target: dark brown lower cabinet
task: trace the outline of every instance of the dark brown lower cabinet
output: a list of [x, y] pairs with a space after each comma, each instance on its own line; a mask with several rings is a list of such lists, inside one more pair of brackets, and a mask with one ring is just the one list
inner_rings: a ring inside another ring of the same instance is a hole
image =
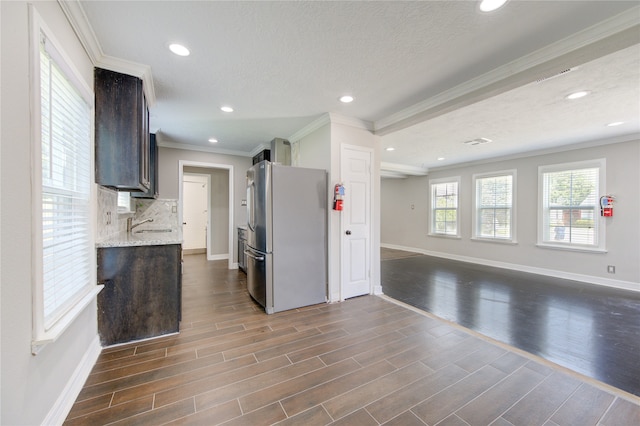
[[181, 309], [181, 244], [165, 245], [97, 248], [98, 282], [106, 285], [98, 296], [98, 328], [102, 345], [106, 346], [178, 332]]

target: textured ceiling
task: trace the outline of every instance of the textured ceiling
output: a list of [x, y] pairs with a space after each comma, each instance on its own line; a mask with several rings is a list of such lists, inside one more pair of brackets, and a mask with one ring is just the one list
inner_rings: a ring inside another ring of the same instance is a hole
[[[352, 1], [247, 2], [195, 1], [84, 1], [80, 3], [104, 55], [151, 66], [157, 103], [151, 109], [151, 128], [161, 129], [163, 141], [247, 154], [276, 137], [288, 137], [327, 112], [371, 122], [374, 128], [391, 123], [387, 131], [381, 132], [384, 146], [394, 145], [395, 152], [383, 152], [383, 161], [426, 168], [442, 165], [432, 157], [445, 156], [448, 164], [603, 137], [637, 133], [640, 125], [638, 116], [640, 8], [632, 1], [512, 1], [494, 14], [479, 13], [475, 1]], [[593, 26], [612, 17], [624, 16], [635, 24], [635, 46], [598, 62], [599, 53], [567, 75], [534, 86], [529, 80], [511, 82], [485, 96], [463, 102], [453, 110], [432, 114], [427, 121], [397, 119], [416, 105], [429, 100], [539, 51], [586, 29], [594, 33]], [[561, 98], [572, 87], [592, 89], [593, 96], [581, 104], [568, 105]], [[176, 41], [188, 46], [192, 54], [184, 59], [168, 52], [167, 45]], [[459, 150], [462, 141], [479, 137], [495, 139], [491, 144]], [[600, 123], [610, 118], [630, 122], [605, 134]], [[346, 106], [336, 99], [347, 92], [357, 99]], [[218, 108], [225, 103], [236, 108], [234, 113], [223, 113]], [[220, 143], [211, 146], [206, 139], [216, 137]]]

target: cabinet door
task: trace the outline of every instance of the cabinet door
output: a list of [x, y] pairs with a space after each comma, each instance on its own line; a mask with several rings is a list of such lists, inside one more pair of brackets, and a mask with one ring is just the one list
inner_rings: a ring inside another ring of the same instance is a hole
[[139, 122], [142, 127], [140, 133], [141, 138], [140, 149], [140, 168], [141, 184], [149, 190], [150, 188], [150, 145], [149, 122], [148, 108], [142, 85], [140, 85], [138, 89], [142, 92], [139, 95], [141, 99], [141, 105], [140, 118]]
[[154, 199], [158, 197], [159, 190], [158, 181], [158, 169], [157, 165], [158, 159], [158, 154], [155, 134], [151, 134], [149, 142], [149, 169], [150, 177], [149, 190], [142, 192], [131, 192], [130, 195], [135, 198], [152, 198]]
[[122, 191], [146, 191], [149, 187], [149, 149], [148, 112], [144, 95], [142, 80], [136, 77], [98, 68], [96, 68], [94, 78], [95, 104], [95, 175], [96, 183]]
[[180, 245], [161, 245], [159, 246], [112, 247], [98, 249], [98, 281], [106, 285], [98, 296], [98, 327], [101, 343], [105, 346], [179, 332], [180, 302], [180, 285], [181, 279], [180, 262], [181, 258]]

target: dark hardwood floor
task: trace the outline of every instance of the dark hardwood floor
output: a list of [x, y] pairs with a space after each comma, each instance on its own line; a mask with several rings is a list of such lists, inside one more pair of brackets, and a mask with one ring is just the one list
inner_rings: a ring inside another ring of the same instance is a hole
[[640, 424], [640, 399], [508, 346], [495, 343], [454, 324], [383, 297], [364, 296], [333, 304], [324, 304], [268, 315], [248, 296], [244, 273], [227, 269], [227, 260], [208, 262], [204, 255], [185, 256], [183, 283], [183, 315], [180, 334], [104, 349], [68, 416], [65, 425], [229, 425], [252, 426], [278, 424], [283, 425], [485, 425], [505, 426], [514, 425], [598, 425], [621, 426]]
[[633, 394], [640, 396], [640, 292], [620, 290], [533, 274], [449, 260], [423, 255], [406, 257], [387, 249], [388, 253], [382, 264], [382, 288], [386, 295], [497, 340], [513, 346]]

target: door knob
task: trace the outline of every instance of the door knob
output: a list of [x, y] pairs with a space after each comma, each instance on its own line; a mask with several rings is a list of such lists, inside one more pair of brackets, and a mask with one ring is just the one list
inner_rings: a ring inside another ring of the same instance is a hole
[[346, 235], [351, 235], [351, 231], [349, 230], [347, 230], [346, 233]]

